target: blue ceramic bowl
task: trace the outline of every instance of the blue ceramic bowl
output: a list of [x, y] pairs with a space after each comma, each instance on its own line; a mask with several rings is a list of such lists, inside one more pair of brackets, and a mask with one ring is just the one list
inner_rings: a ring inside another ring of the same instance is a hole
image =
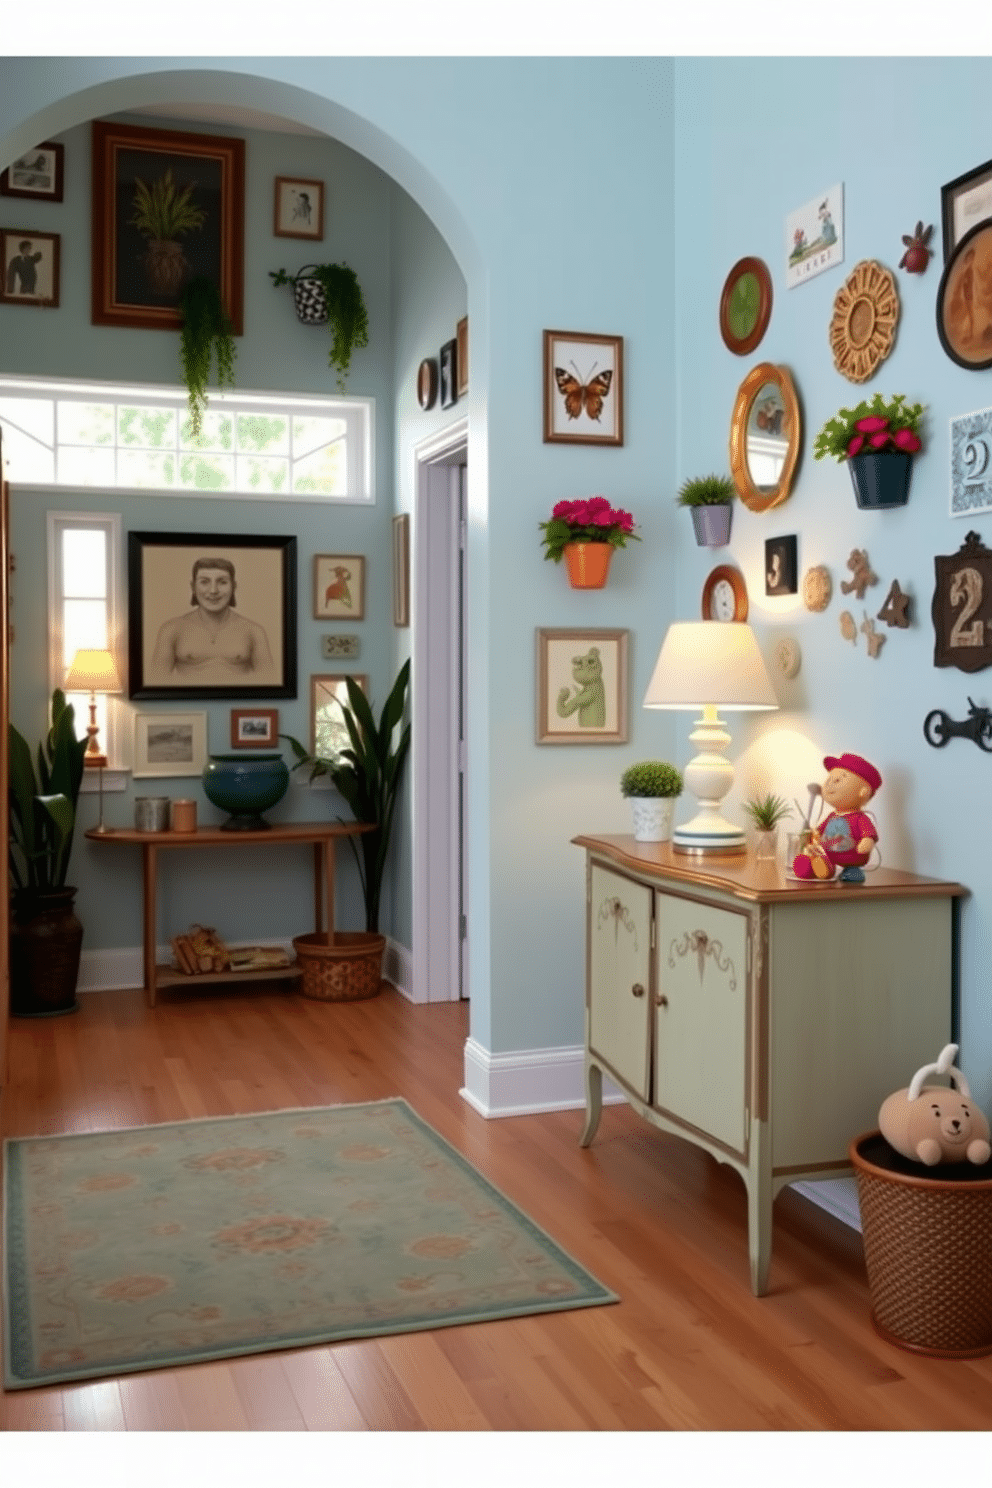
[[242, 755], [212, 755], [204, 768], [202, 779], [206, 796], [217, 807], [232, 814], [221, 826], [227, 830], [256, 830], [269, 828], [261, 813], [278, 803], [286, 793], [290, 780], [288, 767], [280, 754], [265, 753], [246, 757]]

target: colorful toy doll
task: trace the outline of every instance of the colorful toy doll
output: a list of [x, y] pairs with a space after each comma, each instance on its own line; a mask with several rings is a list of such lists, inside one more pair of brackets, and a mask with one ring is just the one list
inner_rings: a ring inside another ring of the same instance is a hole
[[829, 773], [822, 787], [822, 799], [832, 808], [831, 813], [812, 830], [809, 843], [793, 862], [793, 872], [800, 878], [832, 879], [839, 872], [841, 881], [857, 883], [865, 882], [864, 868], [877, 841], [877, 830], [873, 819], [863, 809], [882, 784], [882, 778], [876, 768], [861, 756], [846, 753], [838, 757], [826, 757], [823, 764]]

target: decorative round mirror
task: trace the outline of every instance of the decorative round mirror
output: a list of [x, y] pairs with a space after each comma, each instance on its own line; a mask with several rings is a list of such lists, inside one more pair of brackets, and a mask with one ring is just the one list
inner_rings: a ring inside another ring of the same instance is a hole
[[801, 424], [798, 400], [790, 374], [786, 368], [762, 362], [752, 369], [740, 385], [732, 416], [730, 439], [730, 466], [735, 486], [742, 501], [751, 511], [764, 511], [780, 505], [788, 498], [801, 444]]

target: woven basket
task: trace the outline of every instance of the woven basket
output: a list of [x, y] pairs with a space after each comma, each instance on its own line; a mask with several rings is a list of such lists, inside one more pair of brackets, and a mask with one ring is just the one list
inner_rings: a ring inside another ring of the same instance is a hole
[[911, 1171], [920, 1167], [898, 1157], [878, 1132], [870, 1132], [852, 1141], [848, 1154], [856, 1172], [873, 1324], [881, 1336], [891, 1343], [920, 1354], [943, 1358], [971, 1358], [992, 1353], [992, 1177], [981, 1177], [970, 1164], [953, 1165], [961, 1170], [956, 1178], [923, 1175]]
[[302, 970], [301, 991], [304, 997], [321, 1001], [351, 1001], [371, 998], [379, 992], [381, 983], [381, 968], [385, 945], [385, 936], [366, 932], [308, 933], [294, 938], [292, 943]]

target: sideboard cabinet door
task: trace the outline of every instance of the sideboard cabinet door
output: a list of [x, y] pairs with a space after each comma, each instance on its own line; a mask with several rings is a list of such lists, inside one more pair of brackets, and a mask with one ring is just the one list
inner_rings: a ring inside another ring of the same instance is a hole
[[660, 892], [656, 895], [657, 999], [655, 1030], [655, 1106], [724, 1144], [739, 1155], [746, 1150], [747, 1011], [748, 1007], [747, 927], [746, 915]]
[[651, 927], [652, 889], [595, 864], [591, 870], [588, 929], [589, 939], [588, 1042], [590, 1052], [644, 1101], [649, 1100]]

